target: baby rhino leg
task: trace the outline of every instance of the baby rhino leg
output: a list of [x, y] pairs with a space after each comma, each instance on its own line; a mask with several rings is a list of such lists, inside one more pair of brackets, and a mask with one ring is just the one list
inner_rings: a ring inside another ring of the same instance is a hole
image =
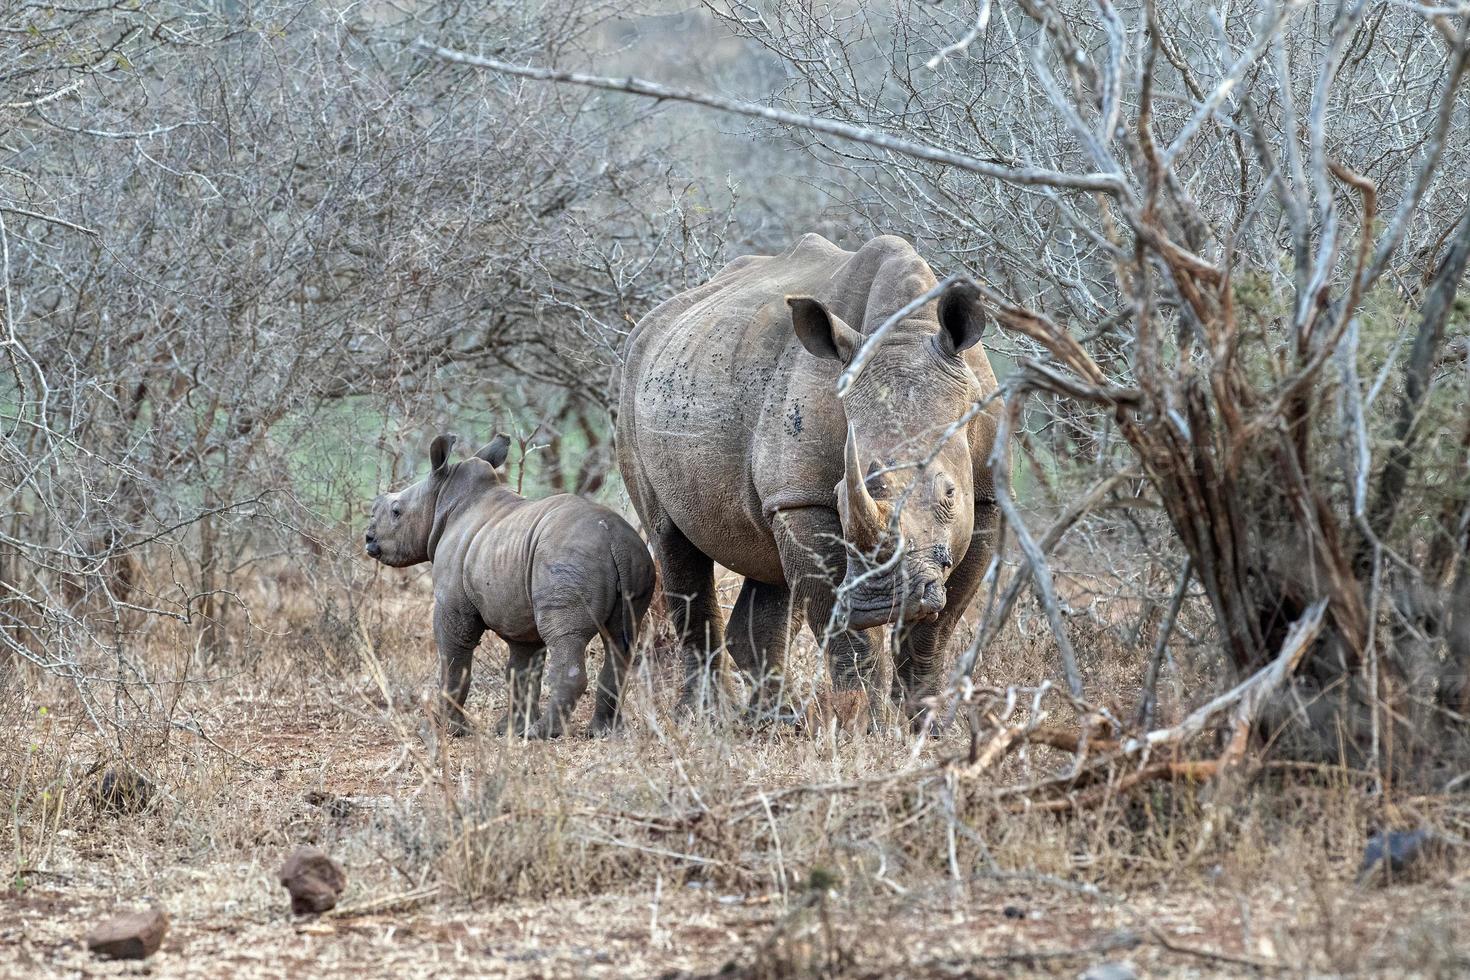
[[634, 638], [624, 634], [620, 624], [611, 627], [603, 633], [604, 655], [603, 667], [600, 672], [592, 728], [595, 734], [604, 734], [621, 727], [623, 690], [632, 656]]
[[473, 653], [484, 632], [484, 626], [477, 613], [460, 610], [441, 604], [436, 604], [434, 615], [434, 631], [440, 659], [441, 687], [440, 709], [449, 733], [456, 737], [468, 734], [469, 724], [464, 711], [464, 706], [470, 685]]
[[539, 706], [542, 672], [545, 659], [545, 648], [539, 643], [508, 643], [509, 653], [506, 674], [508, 694], [510, 701], [507, 711], [497, 726], [497, 735], [504, 735], [508, 731], [519, 737], [525, 737], [539, 716]]
[[555, 738], [563, 734], [578, 701], [588, 686], [586, 667], [586, 648], [592, 636], [583, 634], [546, 639], [547, 650], [545, 676], [550, 688], [547, 710], [530, 729], [529, 738]]

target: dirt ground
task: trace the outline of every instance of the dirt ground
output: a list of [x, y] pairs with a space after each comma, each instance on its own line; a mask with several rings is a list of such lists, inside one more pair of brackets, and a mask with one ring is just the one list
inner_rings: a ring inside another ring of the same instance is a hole
[[[36, 675], [0, 685], [8, 885], [0, 894], [0, 977], [455, 976], [513, 977], [1074, 976], [1111, 962], [1148, 976], [1235, 976], [1253, 973], [1447, 975], [1470, 974], [1470, 861], [1437, 865], [1410, 883], [1358, 887], [1354, 881], [1365, 837], [1387, 814], [1463, 832], [1466, 811], [1455, 797], [1401, 798], [1387, 811], [1347, 769], [1306, 780], [1261, 774], [1226, 796], [1170, 785], [1075, 816], [1007, 812], [988, 803], [990, 784], [924, 783], [901, 776], [965, 744], [959, 731], [916, 744], [905, 732], [803, 734], [679, 722], [668, 710], [670, 678], [645, 669], [625, 735], [526, 745], [483, 735], [443, 743], [423, 718], [433, 667], [421, 624], [369, 636], [350, 657], [300, 645], [200, 679], [184, 659], [158, 654], [158, 703], [137, 697], [127, 756], [158, 788], [142, 813], [105, 814], [93, 798], [97, 762], [112, 755], [61, 683]], [[323, 848], [345, 866], [349, 882], [337, 908], [320, 918], [294, 918], [275, 873], [291, 849], [306, 842]], [[81, 940], [111, 910], [163, 906], [172, 921], [161, 951], [142, 964], [99, 961]], [[481, 655], [472, 706], [482, 723], [494, 720], [504, 696], [497, 650]], [[1036, 752], [987, 778], [999, 784], [1054, 770], [1058, 761]]]
[[[194, 905], [179, 894], [169, 936], [159, 953], [144, 963], [108, 963], [91, 958], [77, 939], [91, 917], [112, 905], [107, 889], [58, 881], [4, 901], [5, 926], [0, 932], [0, 969], [6, 977], [145, 975], [156, 977], [313, 976], [673, 977], [742, 976], [783, 918], [772, 896], [670, 895], [635, 893], [477, 908], [457, 903], [434, 903], [409, 910], [347, 914], [307, 923], [292, 922], [262, 868], [201, 868], [201, 874], [234, 874], [243, 900]], [[840, 923], [834, 973], [851, 977], [1076, 975], [1104, 963], [1130, 963], [1144, 976], [1232, 976], [1260, 972], [1302, 972], [1285, 957], [1326, 927], [1293, 895], [1242, 904], [1226, 893], [1147, 895], [1110, 905], [1009, 887], [954, 903], [943, 897], [896, 902], [885, 916], [874, 912]], [[1463, 928], [1469, 906], [1464, 887], [1442, 886], [1363, 896], [1333, 909], [1341, 950], [1324, 973], [1462, 976], [1470, 966], [1463, 939], [1443, 933]], [[770, 975], [806, 975], [799, 964], [773, 965]], [[803, 948], [802, 953], [825, 966], [825, 952]]]

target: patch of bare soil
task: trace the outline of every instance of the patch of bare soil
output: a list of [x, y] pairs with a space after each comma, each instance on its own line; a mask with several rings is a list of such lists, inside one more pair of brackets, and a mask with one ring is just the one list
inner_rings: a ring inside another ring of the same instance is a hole
[[[139, 975], [162, 977], [275, 976], [490, 976], [507, 977], [787, 975], [934, 976], [1075, 975], [1102, 962], [1127, 962], [1146, 975], [1237, 975], [1297, 968], [1311, 961], [1332, 972], [1455, 973], [1470, 967], [1459, 926], [1470, 912], [1470, 891], [1463, 882], [1336, 897], [1325, 915], [1312, 894], [1244, 895], [1227, 888], [1129, 896], [1110, 903], [1019, 888], [962, 888], [963, 898], [942, 892], [850, 908], [839, 897], [820, 907], [799, 901], [794, 908], [775, 895], [730, 895], [689, 888], [483, 905], [442, 900], [402, 909], [294, 920], [261, 877], [234, 868], [238, 896], [191, 902], [182, 890], [159, 896], [173, 908], [173, 925], [161, 951], [143, 965], [94, 960], [79, 941], [88, 924], [110, 907], [114, 896], [99, 886], [57, 879], [0, 900], [0, 977]], [[221, 866], [198, 869], [197, 877], [231, 874]]]
[[[1263, 771], [1236, 788], [1160, 784], [1080, 813], [1009, 813], [988, 794], [992, 786], [1056, 774], [1068, 757], [1029, 749], [975, 783], [906, 781], [901, 774], [967, 744], [962, 730], [916, 745], [905, 732], [753, 730], [674, 718], [667, 675], [641, 671], [626, 734], [531, 745], [482, 735], [446, 742], [427, 721], [422, 701], [433, 680], [423, 629], [413, 628], [343, 658], [309, 667], [301, 651], [160, 692], [169, 712], [139, 712], [124, 741], [127, 757], [157, 788], [143, 812], [109, 814], [91, 796], [98, 761], [116, 757], [58, 682], [38, 676], [0, 688], [0, 782], [7, 808], [5, 889], [0, 892], [0, 978], [83, 976], [905, 977], [1078, 975], [1107, 963], [1146, 976], [1234, 976], [1274, 972], [1454, 975], [1470, 971], [1470, 859], [1429, 869], [1414, 882], [1362, 888], [1353, 882], [1366, 836], [1386, 813], [1347, 769], [1304, 776]], [[105, 962], [86, 951], [82, 937], [113, 911], [162, 905], [172, 922], [159, 952], [144, 962]], [[321, 847], [348, 872], [338, 906], [320, 917], [294, 917], [276, 872], [300, 844]], [[485, 731], [504, 705], [501, 653], [491, 646], [479, 658], [471, 706]], [[1401, 799], [1393, 813], [1464, 834], [1467, 808], [1457, 797]], [[1044, 676], [1023, 636], [1004, 674]], [[819, 677], [814, 660], [796, 670]]]

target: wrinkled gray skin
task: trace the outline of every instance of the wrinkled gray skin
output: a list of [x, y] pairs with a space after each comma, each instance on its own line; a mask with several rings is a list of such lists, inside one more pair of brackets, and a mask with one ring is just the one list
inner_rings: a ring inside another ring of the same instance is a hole
[[[996, 433], [994, 410], [981, 412], [945, 439], [945, 432], [997, 386], [980, 339], [985, 319], [972, 291], [953, 287], [887, 333], [848, 396], [837, 399], [836, 380], [867, 334], [937, 283], [927, 263], [902, 239], [885, 235], [850, 253], [810, 234], [780, 255], [737, 258], [708, 283], [664, 302], [637, 325], [627, 344], [617, 436], [618, 462], [660, 566], [686, 663], [684, 704], [723, 688], [715, 672], [721, 643], [756, 685], [757, 708], [776, 696], [789, 639], [804, 619], [820, 641], [837, 606], [827, 651], [834, 688], [872, 690], [884, 624], [900, 630], [890, 695], [916, 719], [923, 698], [937, 692], [946, 646], [990, 563], [998, 521], [988, 459]], [[716, 562], [746, 577], [724, 634], [714, 591], [713, 566]]]
[[[427, 478], [399, 492], [377, 497], [364, 541], [370, 557], [395, 568], [431, 561], [435, 595], [434, 630], [441, 666], [443, 705], [450, 732], [461, 736], [468, 731], [464, 710], [474, 649], [487, 628], [507, 642], [510, 652], [507, 674], [513, 704], [499, 727], [535, 738], [558, 737], [587, 685], [585, 649], [595, 635], [603, 638], [605, 657], [598, 684], [592, 729], [600, 733], [620, 724], [621, 689], [640, 623], [651, 598], [655, 580], [653, 564], [641, 536], [621, 517], [604, 507], [568, 494], [530, 501], [511, 490], [497, 471], [506, 458], [510, 440], [501, 434], [473, 457], [456, 463], [448, 459], [454, 436], [438, 436], [431, 445], [432, 472]], [[543, 663], [551, 689], [546, 713], [538, 712]]]

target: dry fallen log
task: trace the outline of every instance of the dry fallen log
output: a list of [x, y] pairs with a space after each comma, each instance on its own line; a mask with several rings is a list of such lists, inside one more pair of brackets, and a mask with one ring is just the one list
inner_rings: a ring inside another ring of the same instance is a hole
[[1012, 802], [1008, 808], [1014, 811], [1036, 810], [1054, 812], [1093, 807], [1145, 783], [1161, 779], [1203, 782], [1218, 776], [1222, 768], [1221, 760], [1201, 760], [1197, 761], [1165, 762], [1153, 763], [1128, 773], [1115, 781], [1093, 786], [1083, 793], [1036, 802], [1027, 798]]

